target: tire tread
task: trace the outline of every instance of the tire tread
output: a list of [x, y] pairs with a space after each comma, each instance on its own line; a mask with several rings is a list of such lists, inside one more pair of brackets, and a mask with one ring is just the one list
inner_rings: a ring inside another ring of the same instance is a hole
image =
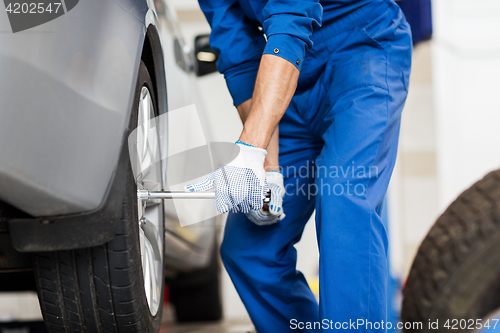
[[[464, 262], [469, 254], [482, 247], [486, 240], [490, 238], [493, 233], [500, 231], [499, 205], [500, 201], [500, 169], [488, 174], [482, 179], [461, 194], [438, 219], [425, 238], [419, 248], [411, 268], [403, 294], [403, 303], [402, 318], [403, 322], [421, 322], [425, 325], [432, 316], [438, 299], [441, 295], [447, 283], [453, 278], [455, 273]], [[413, 332], [411, 329], [404, 332]]]

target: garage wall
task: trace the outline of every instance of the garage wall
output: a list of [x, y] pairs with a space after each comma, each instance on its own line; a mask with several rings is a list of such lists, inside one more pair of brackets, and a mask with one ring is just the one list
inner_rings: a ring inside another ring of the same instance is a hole
[[391, 212], [391, 248], [392, 268], [402, 277], [406, 276], [418, 246], [435, 220], [458, 195], [490, 171], [500, 167], [500, 156], [497, 152], [500, 141], [498, 126], [500, 122], [500, 101], [497, 97], [498, 81], [500, 74], [500, 3], [496, 0], [433, 0], [434, 37], [432, 41], [417, 46], [414, 51], [410, 90], [403, 116], [398, 160], [390, 190]]
[[433, 58], [434, 86], [436, 113], [439, 192], [439, 201], [440, 209], [444, 208], [461, 192], [489, 171], [500, 167], [500, 156], [497, 152], [500, 142], [500, 132], [497, 127], [500, 122], [500, 100], [498, 96], [498, 79], [500, 75], [500, 2], [496, 0], [476, 0], [472, 1], [462, 0], [434, 0], [435, 23], [435, 40], [433, 46]]

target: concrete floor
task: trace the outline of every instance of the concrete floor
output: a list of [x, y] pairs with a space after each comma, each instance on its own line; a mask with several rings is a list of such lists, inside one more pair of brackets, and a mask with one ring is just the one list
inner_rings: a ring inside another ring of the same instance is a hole
[[[175, 323], [173, 310], [169, 307], [165, 307], [163, 314], [162, 325], [160, 333], [256, 333], [249, 319], [229, 320], [224, 320], [220, 322], [214, 323], [179, 324]], [[48, 333], [41, 319], [41, 315], [39, 315], [35, 318], [26, 318], [23, 320], [13, 322], [11, 318], [4, 318], [0, 317], [0, 333]]]
[[253, 327], [251, 324], [240, 322], [223, 322], [215, 324], [213, 323], [187, 324], [166, 324], [161, 327], [160, 333], [254, 333]]
[[169, 307], [164, 307], [163, 322], [160, 333], [254, 333], [255, 331], [250, 321], [245, 319], [239, 320], [228, 320], [217, 323], [208, 323], [186, 324], [178, 324], [174, 322], [174, 315], [172, 309]]
[[[172, 322], [164, 323], [161, 328], [160, 333], [254, 333], [253, 327], [250, 323], [241, 321], [240, 322], [234, 321], [223, 321], [219, 323], [209, 323], [187, 324], [176, 324]], [[0, 323], [0, 333], [48, 333], [42, 321], [37, 321], [35, 322], [28, 322]]]

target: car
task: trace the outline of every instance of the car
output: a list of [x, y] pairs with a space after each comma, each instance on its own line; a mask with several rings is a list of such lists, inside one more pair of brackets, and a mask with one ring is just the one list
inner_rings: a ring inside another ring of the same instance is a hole
[[[168, 150], [173, 145], [166, 132], [173, 127], [159, 120], [174, 110], [194, 103], [203, 115], [194, 87], [195, 77], [216, 71], [216, 54], [210, 49], [207, 35], [197, 37], [194, 53], [179, 34], [174, 9], [164, 0], [130, 0], [96, 1], [61, 0], [57, 9], [62, 11], [53, 17], [57, 2], [40, 2], [33, 13], [25, 1], [10, 1], [5, 11], [0, 11], [0, 226], [0, 291], [35, 289], [38, 294], [41, 311], [48, 330], [52, 332], [159, 332], [166, 281], [179, 321], [220, 320], [221, 314], [217, 229], [214, 217], [185, 228], [180, 227], [174, 205], [167, 200], [138, 200], [137, 190], [168, 190], [167, 176]], [[188, 142], [193, 132], [175, 132], [175, 142]], [[135, 162], [140, 164], [140, 172], [134, 173]], [[43, 10], [48, 16], [35, 16]], [[140, 156], [134, 161], [133, 150]], [[205, 55], [197, 60], [196, 53]]]

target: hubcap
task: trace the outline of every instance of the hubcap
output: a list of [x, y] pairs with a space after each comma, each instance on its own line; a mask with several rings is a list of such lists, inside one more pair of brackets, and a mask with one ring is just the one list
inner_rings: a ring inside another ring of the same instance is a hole
[[[158, 312], [161, 297], [163, 264], [163, 217], [162, 200], [155, 199], [142, 201], [138, 199], [138, 221], [140, 244], [140, 250], [145, 292], [150, 311], [153, 316]], [[148, 190], [161, 190], [162, 183], [159, 140], [152, 97], [147, 87], [143, 86], [141, 90], [138, 111], [137, 136], [136, 144], [137, 152], [136, 162], [138, 165], [136, 179], [137, 188]]]

